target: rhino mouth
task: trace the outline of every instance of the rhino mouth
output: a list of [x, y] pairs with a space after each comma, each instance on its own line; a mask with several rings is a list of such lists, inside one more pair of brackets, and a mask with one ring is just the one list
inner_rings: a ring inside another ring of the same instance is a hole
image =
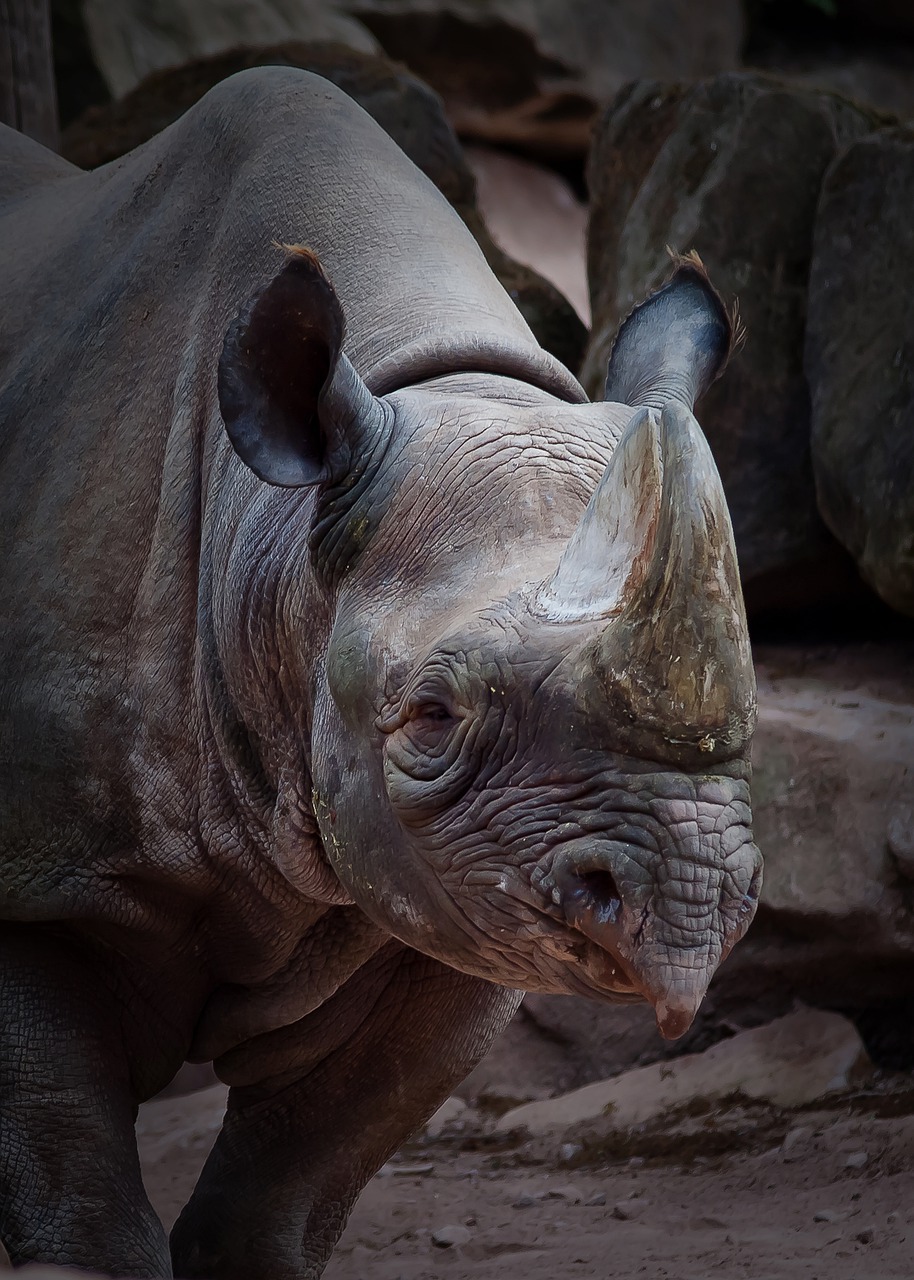
[[617, 1003], [637, 1003], [645, 999], [642, 989], [616, 947], [596, 927], [593, 931], [585, 926], [590, 921], [604, 921], [616, 916], [621, 907], [607, 909], [602, 897], [603, 892], [613, 886], [597, 872], [581, 886], [576, 886], [573, 895], [563, 896], [562, 889], [550, 876], [538, 885], [535, 900], [526, 899], [541, 921], [543, 941], [547, 949], [562, 960], [568, 985], [589, 998], [602, 997]]

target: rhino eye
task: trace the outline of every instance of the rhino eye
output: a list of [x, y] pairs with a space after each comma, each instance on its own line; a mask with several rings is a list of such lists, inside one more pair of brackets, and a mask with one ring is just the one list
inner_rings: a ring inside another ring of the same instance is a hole
[[425, 702], [419, 704], [411, 710], [409, 719], [414, 722], [425, 722], [433, 724], [440, 724], [453, 723], [456, 718], [444, 704], [439, 702]]
[[417, 692], [410, 697], [398, 725], [390, 727], [385, 745], [385, 779], [390, 797], [402, 820], [413, 821], [426, 818], [455, 802], [471, 783], [475, 770], [475, 755], [466, 749], [477, 733], [477, 718], [453, 707], [436, 689], [431, 696]]
[[422, 700], [410, 707], [408, 717], [404, 729], [411, 740], [418, 748], [432, 752], [446, 742], [459, 719], [443, 702]]

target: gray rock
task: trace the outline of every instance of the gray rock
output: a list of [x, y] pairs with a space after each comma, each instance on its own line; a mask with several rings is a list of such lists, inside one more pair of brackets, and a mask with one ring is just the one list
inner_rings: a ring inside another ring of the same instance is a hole
[[762, 661], [760, 668], [760, 721], [753, 747], [754, 830], [766, 858], [763, 900], [768, 911], [833, 919], [856, 918], [861, 932], [866, 920], [879, 930], [883, 947], [887, 939], [885, 914], [894, 909], [903, 920], [903, 898], [894, 887], [895, 875], [886, 851], [886, 815], [906, 800], [914, 805], [914, 779], [908, 766], [914, 758], [914, 704], [886, 701], [863, 687], [849, 695], [842, 682], [830, 682], [824, 671], [794, 676], [771, 676]]
[[647, 1202], [639, 1199], [629, 1199], [615, 1203], [611, 1211], [611, 1218], [622, 1221], [633, 1221], [642, 1217], [647, 1207]]
[[472, 1239], [472, 1233], [469, 1228], [461, 1224], [449, 1224], [441, 1227], [432, 1232], [431, 1239], [435, 1246], [441, 1248], [458, 1248], [467, 1244]]
[[601, 1207], [606, 1205], [607, 1201], [607, 1197], [605, 1192], [600, 1191], [593, 1194], [585, 1203], [587, 1207]]
[[115, 98], [127, 93], [152, 72], [232, 49], [247, 46], [266, 46], [289, 40], [329, 41], [363, 52], [380, 52], [380, 46], [361, 23], [322, 0], [232, 0], [232, 4], [217, 0], [84, 0], [85, 22], [96, 63]]
[[851, 1023], [840, 1015], [807, 1008], [765, 1026], [740, 1033], [703, 1052], [637, 1069], [609, 1080], [596, 1082], [562, 1096], [521, 1106], [503, 1116], [496, 1127], [501, 1132], [525, 1131], [535, 1136], [560, 1132], [585, 1142], [604, 1142], [611, 1134], [632, 1132], [636, 1127], [670, 1123], [670, 1113], [691, 1109], [699, 1102], [714, 1102], [737, 1095], [786, 1107], [804, 1106], [863, 1077], [868, 1071], [868, 1061], [860, 1037]]
[[907, 879], [914, 879], [914, 807], [902, 805], [890, 816], [887, 826], [887, 842], [889, 850], [895, 859], [899, 870]]
[[846, 591], [847, 565], [817, 513], [809, 446], [810, 412], [802, 355], [811, 240], [822, 179], [837, 151], [874, 128], [873, 116], [837, 97], [746, 73], [727, 75], [692, 86], [640, 81], [623, 91], [597, 124], [588, 170], [591, 195], [589, 258], [593, 327], [582, 376], [591, 395], [601, 394], [614, 333], [632, 306], [664, 281], [670, 267], [663, 246], [698, 251], [726, 299], [737, 299], [749, 338], [699, 406], [698, 416], [712, 446], [728, 497], [749, 609], [810, 602]]
[[898, 265], [910, 261], [914, 252], [914, 127], [897, 127], [854, 142], [831, 166], [825, 178], [817, 221], [810, 278], [805, 367], [812, 398], [812, 456], [821, 512], [834, 534], [847, 547], [867, 582], [895, 609], [914, 616], [914, 340], [909, 293]]
[[869, 1161], [869, 1157], [867, 1151], [858, 1151], [848, 1155], [844, 1163], [846, 1168], [854, 1170], [859, 1170], [865, 1167]]
[[437, 1138], [467, 1110], [466, 1104], [462, 1099], [455, 1097], [449, 1097], [438, 1109], [426, 1124], [425, 1132], [431, 1138]]
[[798, 998], [810, 1003], [872, 1010], [909, 995], [914, 977], [914, 919], [908, 887], [887, 845], [887, 824], [892, 816], [914, 804], [914, 645], [845, 647], [839, 651], [768, 649], [758, 652], [760, 719], [753, 746], [754, 830], [765, 857], [765, 876], [758, 918], [711, 985], [705, 1017], [744, 1019], [748, 1008], [778, 1007], [778, 1000]]
[[799, 1126], [788, 1131], [782, 1143], [780, 1151], [782, 1162], [790, 1163], [802, 1158], [813, 1131], [808, 1126]]
[[489, 0], [338, 0], [339, 4], [368, 26], [389, 55], [403, 61], [440, 92], [460, 134], [548, 155], [585, 154], [595, 109], [635, 75], [675, 81], [709, 75], [738, 65], [745, 27], [740, 0], [704, 0], [699, 8], [690, 0]]
[[846, 1215], [842, 1211], [831, 1208], [824, 1208], [815, 1212], [813, 1216], [813, 1221], [819, 1223], [834, 1223], [843, 1220]]
[[862, 56], [829, 57], [812, 52], [796, 65], [772, 68], [782, 75], [787, 71], [790, 80], [804, 87], [839, 95], [857, 103], [903, 119], [914, 116], [914, 84], [909, 67], [879, 57], [875, 51]]
[[543, 1199], [557, 1199], [570, 1204], [578, 1204], [582, 1202], [583, 1197], [577, 1188], [569, 1185], [564, 1186], [550, 1187], [543, 1194]]
[[586, 274], [586, 241], [587, 209], [566, 180], [551, 169], [488, 147], [472, 145], [465, 148], [466, 158], [476, 178], [478, 204], [484, 221], [496, 243], [516, 261], [531, 266], [556, 286], [571, 302], [584, 323], [589, 323], [589, 295]]

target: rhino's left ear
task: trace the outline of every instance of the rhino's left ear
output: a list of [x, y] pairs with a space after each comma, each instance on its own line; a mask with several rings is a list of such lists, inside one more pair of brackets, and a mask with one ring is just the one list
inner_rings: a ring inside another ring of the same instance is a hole
[[218, 367], [218, 395], [221, 414], [234, 450], [259, 478], [273, 485], [295, 487], [327, 483], [342, 478], [373, 445], [384, 425], [385, 408], [370, 392], [342, 350], [345, 325], [341, 303], [314, 252], [293, 245], [283, 269], [251, 298], [227, 331]]
[[604, 399], [635, 406], [660, 408], [674, 400], [691, 410], [695, 402], [721, 373], [734, 346], [739, 341], [739, 330], [710, 281], [699, 256], [694, 253], [676, 260], [675, 272], [666, 284], [630, 313], [617, 334], [609, 363]]

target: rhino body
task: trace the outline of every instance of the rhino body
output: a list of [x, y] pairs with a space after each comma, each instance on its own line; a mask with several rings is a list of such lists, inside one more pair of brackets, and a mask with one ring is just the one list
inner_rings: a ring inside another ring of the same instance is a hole
[[[156, 140], [89, 175], [7, 129], [0, 237], [6, 247], [0, 325], [3, 574], [0, 905], [0, 1238], [14, 1262], [47, 1261], [143, 1277], [178, 1276], [313, 1277], [320, 1273], [362, 1184], [483, 1054], [527, 989], [652, 1001], [667, 1035], [687, 1027], [714, 968], [751, 919], [760, 879], [746, 791], [754, 691], [729, 527], [716, 473], [688, 409], [725, 356], [727, 322], [698, 268], [683, 267], [665, 295], [635, 314], [619, 337], [606, 403], [589, 405], [573, 377], [541, 350], [446, 201], [360, 108], [321, 78], [278, 67], [234, 76]], [[136, 1104], [160, 1090], [184, 1060], [214, 1061], [232, 1090], [224, 1128], [169, 1246], [142, 1189], [132, 1131]]]

